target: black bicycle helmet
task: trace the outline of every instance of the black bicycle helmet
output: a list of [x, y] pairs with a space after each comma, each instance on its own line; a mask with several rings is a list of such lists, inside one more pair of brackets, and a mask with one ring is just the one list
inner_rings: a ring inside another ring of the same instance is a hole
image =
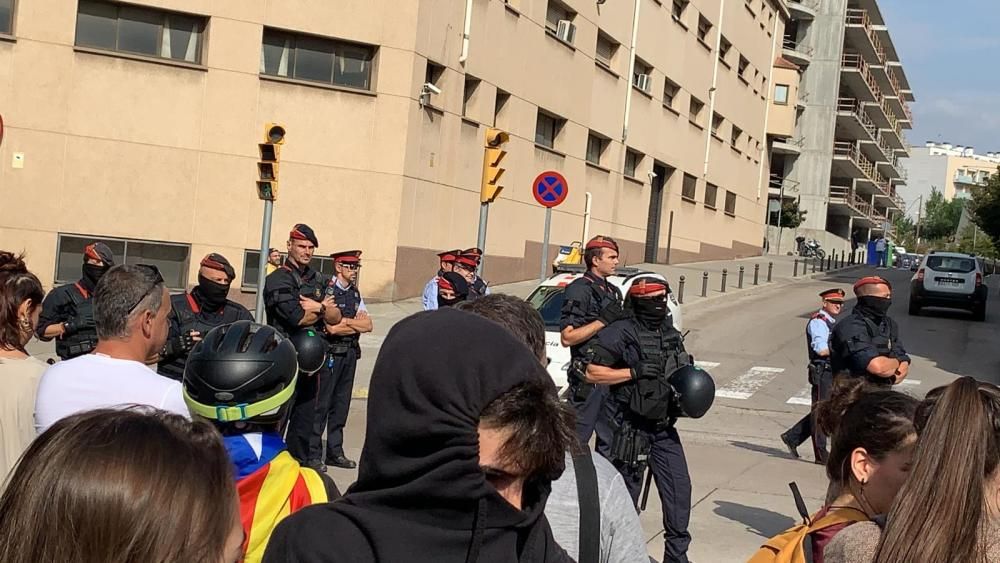
[[709, 373], [693, 365], [687, 365], [679, 368], [669, 375], [668, 381], [676, 392], [673, 416], [699, 418], [706, 414], [714, 402], [715, 390], [715, 382]]
[[311, 375], [318, 371], [326, 361], [326, 356], [327, 344], [323, 337], [314, 328], [302, 328], [289, 337], [297, 353], [298, 361], [298, 369], [307, 375]]
[[294, 391], [298, 371], [295, 349], [290, 341], [282, 337], [274, 328], [249, 321], [239, 321], [211, 329], [192, 350], [186, 363], [183, 379], [183, 392], [185, 400], [192, 413], [219, 422], [249, 421], [264, 424], [280, 422]]

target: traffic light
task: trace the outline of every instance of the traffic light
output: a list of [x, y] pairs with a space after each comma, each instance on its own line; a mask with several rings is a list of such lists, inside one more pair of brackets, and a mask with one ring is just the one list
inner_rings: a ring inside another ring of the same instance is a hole
[[481, 203], [485, 204], [494, 202], [504, 187], [498, 183], [505, 170], [500, 165], [507, 152], [501, 148], [509, 139], [509, 134], [502, 130], [490, 127], [486, 129], [485, 140], [483, 172], [481, 187]]
[[258, 144], [260, 159], [257, 164], [258, 172], [257, 189], [259, 199], [272, 201], [276, 199], [278, 191], [278, 163], [280, 155], [280, 145], [284, 144], [285, 130], [283, 126], [273, 123], [266, 123], [264, 130], [265, 142]]

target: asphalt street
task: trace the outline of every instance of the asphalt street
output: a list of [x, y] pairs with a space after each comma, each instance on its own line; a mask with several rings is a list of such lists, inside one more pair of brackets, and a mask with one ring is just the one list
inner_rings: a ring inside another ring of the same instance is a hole
[[[865, 269], [838, 271], [816, 279], [799, 281], [741, 296], [733, 296], [684, 310], [688, 347], [717, 380], [718, 397], [711, 412], [700, 420], [682, 420], [679, 425], [694, 485], [690, 557], [695, 562], [744, 562], [764, 539], [794, 524], [798, 518], [787, 484], [795, 480], [813, 511], [819, 508], [827, 486], [823, 468], [812, 463], [809, 443], [800, 448], [803, 460], [790, 459], [777, 436], [808, 411], [804, 328], [809, 316], [819, 305], [818, 291], [831, 287], [842, 287], [851, 296], [851, 284], [864, 274], [879, 273], [894, 283], [894, 303], [889, 313], [899, 322], [903, 341], [914, 360], [908, 382], [900, 388], [917, 396], [960, 375], [971, 375], [986, 381], [1000, 382], [1000, 356], [995, 345], [1000, 335], [1000, 277], [990, 279], [990, 304], [986, 323], [976, 323], [965, 313], [928, 310], [919, 317], [907, 316], [910, 271]], [[660, 507], [654, 490], [642, 518], [650, 554], [658, 560], [662, 557], [662, 528]], [[354, 400], [348, 426], [347, 455], [358, 459], [363, 441], [367, 402]], [[354, 479], [357, 472], [330, 468], [330, 473], [344, 490]], [[854, 306], [850, 299], [844, 311]]]

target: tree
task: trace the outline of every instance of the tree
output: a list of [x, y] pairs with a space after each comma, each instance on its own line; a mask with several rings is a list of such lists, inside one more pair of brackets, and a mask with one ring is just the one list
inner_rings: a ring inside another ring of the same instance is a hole
[[954, 247], [954, 251], [970, 253], [988, 258], [997, 258], [997, 249], [995, 243], [988, 234], [984, 232], [975, 225], [969, 223], [962, 231], [959, 235]]
[[894, 225], [896, 236], [896, 242], [898, 246], [902, 246], [908, 249], [916, 249], [916, 226], [913, 220], [907, 214], [901, 214], [895, 218], [893, 225]]
[[947, 239], [955, 236], [961, 218], [964, 200], [956, 198], [950, 201], [945, 201], [943, 194], [933, 187], [925, 205], [926, 214], [921, 223], [921, 236], [930, 239]]
[[980, 229], [990, 236], [993, 241], [1000, 240], [1000, 166], [997, 172], [988, 178], [986, 185], [974, 187], [972, 191], [969, 207], [973, 220]]
[[[804, 221], [807, 211], [799, 209], [799, 204], [797, 199], [791, 199], [783, 202], [781, 210], [780, 223], [780, 227], [795, 229]], [[774, 219], [776, 226], [777, 219]]]

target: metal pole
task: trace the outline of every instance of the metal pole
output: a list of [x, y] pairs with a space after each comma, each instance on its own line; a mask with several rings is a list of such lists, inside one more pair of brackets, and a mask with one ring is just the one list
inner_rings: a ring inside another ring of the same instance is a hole
[[811, 261], [812, 268], [811, 269], [811, 273], [816, 273], [816, 259], [814, 256]]
[[707, 271], [704, 271], [702, 278], [702, 286], [701, 297], [706, 297], [707, 295], [708, 279], [709, 275]]
[[666, 252], [666, 257], [665, 262], [668, 266], [671, 262], [671, 255], [672, 233], [674, 215], [674, 211], [670, 211], [669, 217], [668, 228], [668, 236]]
[[793, 278], [798, 276], [798, 262], [797, 257], [793, 262]]
[[754, 265], [754, 278], [753, 285], [758, 285], [759, 279], [759, 275], [760, 265], [759, 263]]
[[540, 281], [544, 281], [547, 277], [548, 263], [548, 256], [552, 208], [548, 207], [546, 209], [541, 258]]
[[722, 271], [721, 284], [721, 292], [724, 293], [726, 292], [726, 284], [727, 280], [728, 270], [724, 268]]
[[685, 281], [686, 279], [684, 275], [679, 276], [678, 302], [680, 304], [684, 304], [684, 295]]
[[489, 207], [489, 203], [482, 203], [480, 209], [478, 232], [477, 239], [477, 247], [483, 251], [483, 255], [481, 256], [479, 265], [477, 269], [477, 274], [482, 278], [486, 256], [485, 250], [486, 236], [488, 219]]
[[258, 267], [257, 292], [255, 310], [255, 318], [257, 323], [262, 324], [266, 324], [266, 319], [264, 303], [264, 289], [266, 274], [266, 266], [270, 245], [271, 227], [273, 207], [273, 201], [265, 199], [262, 225], [260, 255], [258, 262]]
[[772, 282], [773, 266], [773, 262], [769, 262], [768, 264], [767, 281], [768, 283]]
[[739, 269], [738, 286], [739, 289], [743, 289], [744, 283], [744, 272], [745, 268], [741, 265]]

